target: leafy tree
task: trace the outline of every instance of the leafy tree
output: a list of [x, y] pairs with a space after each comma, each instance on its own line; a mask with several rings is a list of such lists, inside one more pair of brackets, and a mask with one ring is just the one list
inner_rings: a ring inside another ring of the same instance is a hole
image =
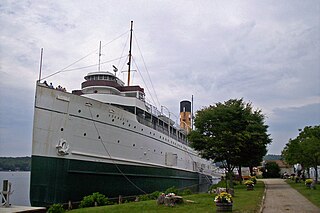
[[[264, 116], [262, 115], [260, 110], [253, 110], [251, 104], [247, 103], [244, 103], [242, 99], [231, 99], [223, 103], [218, 103], [212, 106], [207, 107], [201, 110], [197, 111], [194, 125], [197, 128], [191, 132], [188, 137], [191, 142], [191, 146], [200, 153], [202, 157], [213, 160], [216, 162], [222, 162], [224, 167], [228, 173], [228, 177], [232, 178], [234, 167], [244, 165], [246, 161], [248, 165], [259, 164], [266, 152], [266, 145], [272, 141], [266, 133], [268, 127], [262, 123], [264, 123]], [[232, 179], [230, 182], [232, 188]]]
[[264, 168], [262, 170], [264, 179], [265, 178], [276, 178], [280, 177], [280, 169], [279, 165], [275, 162], [269, 162], [267, 163], [266, 163]]
[[292, 164], [300, 163], [303, 168], [307, 168], [312, 167], [315, 169], [316, 181], [318, 180], [318, 174], [317, 167], [320, 163], [320, 125], [316, 126], [306, 126], [299, 134], [295, 139], [290, 139], [283, 150], [282, 155], [287, 163]]

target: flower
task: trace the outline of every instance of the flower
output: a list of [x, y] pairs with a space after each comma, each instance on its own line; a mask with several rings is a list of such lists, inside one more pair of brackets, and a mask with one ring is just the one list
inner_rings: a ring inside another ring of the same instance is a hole
[[311, 179], [306, 179], [305, 182], [306, 186], [308, 184], [310, 184], [314, 181]]
[[165, 196], [168, 197], [172, 197], [176, 195], [173, 193], [169, 193]]
[[247, 180], [243, 183], [248, 186], [248, 185], [253, 186], [254, 186], [254, 182], [251, 180]]
[[253, 180], [253, 184], [256, 184], [257, 180], [255, 176], [251, 176], [250, 179], [252, 182]]
[[230, 194], [226, 192], [222, 192], [216, 196], [214, 200], [214, 202], [219, 203], [232, 203], [233, 201], [232, 202], [232, 198], [231, 194]]

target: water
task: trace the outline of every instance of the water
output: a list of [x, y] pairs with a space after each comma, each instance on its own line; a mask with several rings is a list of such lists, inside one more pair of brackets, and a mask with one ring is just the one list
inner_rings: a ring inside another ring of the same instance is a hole
[[0, 189], [2, 192], [3, 186], [3, 180], [8, 180], [12, 183], [11, 190], [13, 193], [10, 197], [10, 204], [14, 205], [25, 206], [31, 206], [30, 203], [29, 199], [30, 181], [30, 172], [0, 172]]

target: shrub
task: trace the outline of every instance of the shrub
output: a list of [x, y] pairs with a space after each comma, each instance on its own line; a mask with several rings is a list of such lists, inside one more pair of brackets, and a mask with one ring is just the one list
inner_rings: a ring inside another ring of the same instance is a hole
[[162, 192], [156, 191], [152, 193], [149, 195], [149, 197], [150, 199], [155, 200], [162, 194]]
[[105, 195], [98, 193], [100, 192], [96, 192], [91, 195], [85, 196], [81, 202], [80, 203], [79, 207], [82, 208], [87, 207], [91, 207], [95, 206], [95, 203], [97, 203], [97, 206], [103, 206], [109, 204], [109, 202]]
[[145, 201], [150, 200], [150, 198], [148, 194], [143, 194], [145, 195], [139, 195], [139, 201]]
[[187, 195], [191, 195], [192, 193], [193, 192], [189, 189], [184, 189], [186, 190], [183, 190], [180, 194], [184, 196]]
[[64, 213], [65, 211], [62, 205], [60, 204], [54, 204], [48, 209], [48, 213]]
[[166, 188], [165, 194], [173, 193], [177, 195], [178, 195], [178, 189], [174, 186], [171, 187], [167, 189]]
[[139, 196], [139, 201], [154, 200], [156, 200], [162, 193], [163, 192], [156, 191], [150, 194], [146, 194], [142, 195]]

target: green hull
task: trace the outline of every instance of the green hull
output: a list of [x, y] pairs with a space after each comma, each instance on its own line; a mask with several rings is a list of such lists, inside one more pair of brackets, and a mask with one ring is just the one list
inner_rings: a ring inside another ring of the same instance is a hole
[[31, 178], [30, 189], [30, 202], [32, 206], [48, 206], [54, 203], [64, 203], [81, 201], [84, 196], [92, 194], [94, 192], [100, 192], [110, 198], [114, 198], [120, 195], [125, 196], [144, 194], [141, 190], [147, 193], [158, 191], [163, 191], [168, 188], [174, 186], [179, 189], [188, 188], [195, 192], [206, 191], [210, 184], [208, 177], [202, 174], [167, 168], [142, 166], [122, 165], [118, 165], [105, 163], [66, 159], [62, 158], [52, 158], [48, 157], [32, 156]]

